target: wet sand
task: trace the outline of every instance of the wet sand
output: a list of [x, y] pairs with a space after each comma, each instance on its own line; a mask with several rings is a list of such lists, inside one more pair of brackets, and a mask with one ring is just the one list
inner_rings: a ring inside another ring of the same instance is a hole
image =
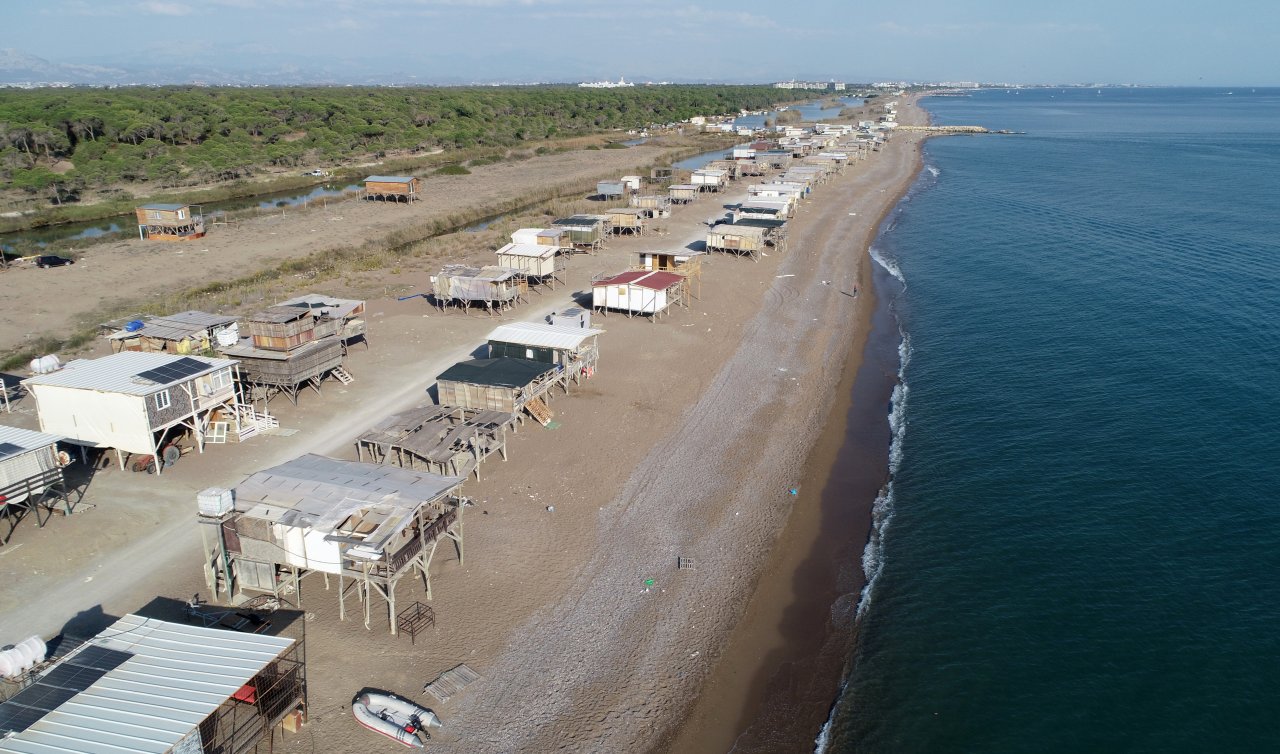
[[[830, 417], [805, 465], [804, 487], [763, 571], [763, 575], [714, 672], [678, 732], [659, 747], [669, 752], [811, 752], [844, 675], [846, 659], [853, 644], [857, 603], [865, 583], [861, 555], [870, 533], [872, 505], [888, 477], [888, 454], [891, 437], [888, 415], [893, 388], [897, 381], [899, 332], [889, 306], [898, 282], [869, 262], [861, 267], [859, 314], [844, 372], [832, 402]], [[911, 185], [922, 164], [917, 145], [915, 166], [871, 229], [877, 229]], [[858, 241], [867, 262], [873, 236]]]

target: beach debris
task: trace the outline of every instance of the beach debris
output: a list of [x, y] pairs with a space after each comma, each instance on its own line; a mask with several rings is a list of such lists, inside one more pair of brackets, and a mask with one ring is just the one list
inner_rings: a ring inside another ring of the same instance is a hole
[[788, 490], [789, 494], [793, 496], [797, 496], [798, 494], [798, 488], [794, 487]]
[[783, 278], [794, 277], [797, 275], [793, 274], [780, 274], [782, 275], [777, 275], [774, 277], [779, 278]]
[[677, 566], [678, 570], [696, 570], [694, 559], [689, 557], [678, 557], [677, 562]]
[[555, 506], [551, 505], [549, 505], [545, 507], [548, 512], [554, 512], [555, 510]]
[[650, 593], [651, 589], [655, 584], [655, 580], [651, 578], [648, 578], [643, 581], [644, 586], [643, 593]]

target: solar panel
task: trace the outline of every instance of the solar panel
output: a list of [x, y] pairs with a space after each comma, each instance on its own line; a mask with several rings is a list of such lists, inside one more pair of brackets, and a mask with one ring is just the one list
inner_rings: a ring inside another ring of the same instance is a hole
[[23, 451], [24, 448], [15, 444], [7, 442], [0, 442], [0, 459], [9, 457]]
[[132, 653], [95, 646], [89, 646], [72, 656], [65, 659], [31, 685], [0, 705], [0, 738], [11, 732], [16, 733], [22, 732], [87, 688], [131, 657]]
[[180, 381], [205, 371], [209, 368], [209, 364], [188, 357], [184, 357], [173, 362], [139, 373], [137, 377], [160, 384], [168, 384]]

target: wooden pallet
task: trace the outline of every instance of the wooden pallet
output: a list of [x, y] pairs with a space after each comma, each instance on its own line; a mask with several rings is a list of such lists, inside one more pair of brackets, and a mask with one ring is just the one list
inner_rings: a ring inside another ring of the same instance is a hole
[[543, 402], [541, 398], [535, 397], [526, 402], [525, 408], [532, 417], [545, 427], [551, 422], [554, 415], [547, 405]]
[[424, 692], [432, 695], [442, 704], [458, 694], [467, 686], [483, 677], [465, 664], [460, 664], [442, 673], [424, 686]]

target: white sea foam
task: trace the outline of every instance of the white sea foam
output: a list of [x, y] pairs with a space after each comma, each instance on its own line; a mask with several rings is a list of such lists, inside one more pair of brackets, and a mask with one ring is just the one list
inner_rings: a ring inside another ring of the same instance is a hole
[[873, 260], [888, 272], [896, 279], [905, 286], [905, 280], [902, 273], [895, 260], [888, 258], [881, 252], [879, 248], [873, 245], [870, 249], [870, 254]]
[[936, 167], [932, 165], [926, 165], [925, 170], [929, 172], [932, 176], [936, 178], [940, 175], [940, 170]]

